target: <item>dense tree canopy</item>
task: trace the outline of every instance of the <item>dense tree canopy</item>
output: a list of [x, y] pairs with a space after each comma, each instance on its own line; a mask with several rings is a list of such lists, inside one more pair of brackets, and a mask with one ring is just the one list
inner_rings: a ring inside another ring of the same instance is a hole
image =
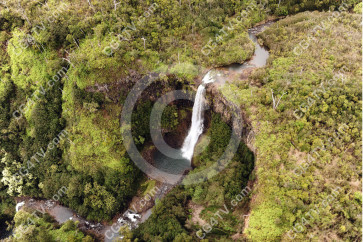
[[[259, 41], [269, 49], [270, 55], [267, 66], [253, 71], [249, 78], [240, 78], [221, 87], [220, 93], [242, 108], [250, 129], [254, 130], [253, 153], [242, 141], [235, 156], [226, 169], [214, 178], [196, 185], [179, 186], [157, 203], [149, 220], [126, 237], [144, 241], [194, 241], [203, 224], [194, 223], [195, 206], [201, 209], [199, 218], [208, 222], [224, 204], [230, 204], [245, 186], [253, 185], [253, 190], [232, 212], [207, 235], [212, 240], [224, 240], [230, 237], [257, 241], [276, 240], [287, 240], [295, 235], [296, 239], [303, 240], [310, 236], [315, 239], [352, 241], [361, 239], [361, 81], [361, 15], [361, 4], [356, 0], [325, 0], [321, 1], [299, 0], [241, 0], [163, 0], [147, 1], [137, 0], [115, 1], [92, 0], [82, 1], [9, 0], [0, 2], [0, 196], [0, 232], [10, 223], [17, 230], [29, 216], [29, 211], [14, 212], [14, 197], [27, 196], [50, 199], [63, 185], [69, 189], [59, 201], [89, 220], [109, 221], [116, 215], [127, 209], [132, 198], [141, 188], [141, 182], [145, 177], [132, 161], [127, 153], [120, 129], [120, 117], [126, 97], [134, 84], [145, 74], [168, 69], [168, 75], [160, 77], [146, 92], [133, 111], [131, 130], [138, 149], [145, 153], [152, 147], [148, 120], [153, 104], [162, 94], [175, 89], [190, 89], [200, 78], [206, 68], [244, 62], [253, 56], [254, 46], [247, 33], [248, 28], [268, 19], [287, 16], [259, 35]], [[194, 173], [215, 162], [227, 144], [231, 129], [220, 114], [209, 115], [208, 129], [200, 142], [208, 145], [194, 160]], [[71, 222], [57, 226], [50, 217], [39, 217], [29, 232], [29, 239], [40, 241], [92, 241]], [[191, 106], [171, 103], [162, 115], [162, 129], [177, 135], [191, 110]], [[322, 215], [309, 220], [310, 224], [295, 232], [308, 212], [317, 207]], [[322, 202], [338, 185], [341, 189], [327, 207]], [[280, 104], [274, 107], [274, 97], [282, 97]]]

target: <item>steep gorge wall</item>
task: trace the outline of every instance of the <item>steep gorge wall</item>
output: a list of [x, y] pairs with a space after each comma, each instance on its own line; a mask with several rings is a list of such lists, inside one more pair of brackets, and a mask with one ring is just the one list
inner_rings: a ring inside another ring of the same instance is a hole
[[[233, 115], [240, 115], [239, 119], [243, 123], [238, 122], [238, 125], [242, 125], [242, 132], [241, 136], [243, 141], [253, 153], [256, 153], [256, 150], [254, 146], [254, 132], [251, 124], [245, 111], [244, 110], [243, 105], [238, 106], [230, 101], [224, 96], [220, 90], [218, 85], [212, 84], [207, 87], [206, 93], [207, 91], [207, 102], [210, 108], [213, 112], [218, 113], [222, 116], [222, 120], [228, 124], [231, 128], [233, 125]], [[241, 112], [233, 112], [234, 108], [239, 109]]]
[[[221, 92], [217, 84], [212, 83], [207, 85], [206, 90], [206, 102], [208, 106], [205, 115], [204, 127], [205, 131], [209, 128], [211, 115], [212, 112], [220, 114], [223, 120], [231, 127], [233, 126], [232, 117], [233, 107], [237, 108], [241, 111], [238, 125], [242, 125], [242, 141], [247, 145], [249, 149], [255, 153], [255, 149], [253, 145], [254, 134], [249, 120], [243, 109], [243, 105], [239, 107], [229, 101]], [[171, 105], [175, 106], [178, 111], [178, 115], [177, 119], [178, 123], [177, 127], [173, 129], [162, 128], [161, 132], [166, 143], [174, 148], [180, 148], [187, 134], [190, 127], [193, 102], [185, 100], [172, 101]], [[171, 91], [178, 90], [189, 90], [195, 92], [197, 88], [186, 81], [182, 81], [170, 74], [167, 78], [156, 80], [144, 91], [140, 97], [137, 105], [141, 104], [147, 101], [155, 102], [158, 98]], [[87, 88], [87, 91], [104, 93], [105, 97], [113, 102], [122, 104], [133, 87], [143, 76], [136, 72], [131, 72], [130, 76], [126, 79], [120, 80], [111, 84], [97, 85]], [[147, 139], [143, 151], [147, 159], [152, 162], [152, 155], [155, 150], [151, 141]], [[202, 79], [201, 76], [196, 80]]]

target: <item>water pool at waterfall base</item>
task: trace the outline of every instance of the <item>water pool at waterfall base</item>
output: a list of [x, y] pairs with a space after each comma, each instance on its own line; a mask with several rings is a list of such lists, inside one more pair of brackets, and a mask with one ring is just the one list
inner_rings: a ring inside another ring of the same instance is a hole
[[[154, 154], [154, 166], [159, 169], [170, 174], [181, 175], [187, 170], [192, 169], [191, 164], [195, 146], [198, 142], [200, 136], [203, 132], [204, 115], [205, 107], [205, 89], [207, 84], [212, 83], [221, 79], [222, 73], [218, 70], [213, 72], [212, 70], [207, 72], [198, 88], [193, 107], [191, 126], [181, 148], [178, 150], [174, 157], [179, 157], [176, 159], [166, 156], [157, 150]], [[253, 57], [248, 61], [242, 64], [232, 64], [229, 66], [222, 68], [218, 68], [221, 70], [226, 69], [229, 71], [242, 73], [246, 68], [253, 68], [265, 66], [269, 55], [268, 51], [264, 47], [260, 46], [255, 35], [260, 32], [266, 27], [267, 27], [273, 23], [268, 21], [268, 23], [249, 29], [248, 35], [255, 45], [256, 49]]]
[[179, 175], [183, 174], [186, 170], [190, 170], [192, 169], [190, 160], [187, 159], [182, 156], [182, 154], [181, 150], [178, 150], [174, 157], [178, 157], [175, 159], [167, 156], [162, 153], [158, 150], [154, 153], [153, 159], [154, 157], [154, 166], [158, 169], [167, 173], [172, 174]]

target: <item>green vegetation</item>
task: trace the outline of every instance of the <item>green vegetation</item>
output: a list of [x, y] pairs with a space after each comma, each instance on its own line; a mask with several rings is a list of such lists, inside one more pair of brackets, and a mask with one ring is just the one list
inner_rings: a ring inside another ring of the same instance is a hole
[[13, 242], [22, 241], [47, 241], [51, 242], [56, 241], [68, 242], [69, 241], [86, 242], [90, 242], [95, 241], [89, 235], [85, 236], [81, 231], [77, 229], [77, 223], [70, 220], [65, 223], [61, 226], [55, 225], [54, 221], [51, 216], [47, 215], [46, 213], [42, 214], [38, 212], [30, 210], [28, 211], [21, 210], [15, 215], [14, 219], [15, 223], [14, 236], [10, 241], [15, 241]]
[[[188, 188], [192, 196], [194, 202], [205, 205], [214, 205], [223, 206], [224, 202], [233, 199], [247, 184], [249, 176], [253, 169], [254, 165], [254, 154], [249, 150], [245, 144], [241, 143], [233, 159], [223, 171], [218, 175], [207, 181]], [[210, 137], [211, 142], [209, 144], [193, 161], [196, 168], [190, 173], [195, 173], [208, 167], [217, 162], [225, 150], [231, 136], [231, 130], [229, 126], [221, 120], [221, 116], [218, 114], [213, 114], [212, 117], [211, 126], [206, 135]]]
[[[313, 219], [294, 239], [303, 241], [309, 235], [316, 239], [353, 241], [361, 239], [361, 219], [357, 216], [361, 211], [361, 73], [361, 3], [356, 0], [343, 1], [349, 11], [332, 18], [329, 9], [339, 9], [343, 0], [305, 1], [269, 0], [264, 3], [254, 0], [210, 0], [100, 1], [9, 0], [0, 2], [0, 181], [0, 232], [9, 224], [15, 224], [16, 230], [30, 215], [25, 211], [15, 214], [14, 197], [26, 196], [50, 199], [64, 185], [68, 192], [59, 201], [89, 220], [108, 221], [127, 208], [133, 196], [139, 191], [146, 193], [156, 185], [152, 182], [144, 183], [145, 177], [128, 157], [120, 131], [120, 117], [125, 99], [135, 83], [147, 73], [163, 70], [168, 72], [147, 89], [138, 102], [132, 116], [132, 134], [139, 150], [150, 148], [149, 117], [153, 103], [162, 95], [174, 89], [186, 89], [205, 68], [243, 62], [252, 56], [254, 47], [247, 35], [247, 29], [258, 23], [272, 17], [289, 15], [258, 36], [271, 53], [267, 66], [253, 72], [251, 78], [224, 85], [221, 91], [228, 99], [240, 105], [256, 135], [253, 144], [257, 152], [257, 157], [241, 142], [236, 155], [226, 169], [217, 176], [200, 184], [176, 188], [156, 205], [149, 220], [127, 236], [147, 241], [193, 241], [200, 226], [190, 221], [193, 213], [187, 205], [191, 202], [203, 207], [200, 217], [206, 221], [225, 204], [229, 204], [246, 185], [254, 183], [253, 192], [207, 236], [212, 240], [224, 240], [234, 234], [243, 232], [251, 241], [288, 240], [288, 232], [315, 206], [321, 206], [321, 216]], [[227, 144], [231, 130], [218, 114], [213, 114], [208, 132], [202, 139], [207, 149], [197, 148], [201, 151], [194, 161], [195, 168], [191, 173], [197, 172], [215, 163]], [[46, 216], [41, 216], [31, 228], [28, 237], [34, 241], [91, 241], [70, 222], [60, 226]], [[181, 108], [179, 103], [171, 103], [162, 114], [162, 127], [165, 132], [176, 132], [190, 111], [190, 107]], [[301, 175], [294, 173], [312, 151], [323, 144], [327, 150], [320, 150]], [[337, 185], [343, 188], [327, 208], [318, 203], [330, 194]], [[242, 214], [248, 211], [248, 205], [251, 209], [248, 227], [243, 231]], [[344, 69], [345, 82], [328, 82]], [[286, 92], [278, 106], [273, 108], [271, 88], [277, 98]], [[322, 23], [327, 23], [327, 30], [313, 28]], [[298, 56], [294, 54], [294, 47], [300, 47]], [[348, 126], [343, 132], [338, 130], [344, 124]]]
[[[270, 240], [287, 240], [291, 237], [303, 241], [309, 236], [318, 239], [353, 241], [361, 238], [361, 144], [361, 64], [360, 15], [345, 13], [331, 20], [331, 13], [304, 12], [279, 21], [260, 35], [263, 43], [269, 47], [271, 55], [267, 67], [255, 71], [247, 82], [258, 84], [260, 88], [253, 85], [243, 85], [238, 82], [224, 87], [225, 95], [235, 102], [243, 105], [243, 109], [247, 112], [256, 133], [255, 146], [258, 152], [256, 163], [258, 181], [255, 189], [254, 201], [251, 205], [252, 211], [246, 232], [249, 238], [257, 241]], [[343, 188], [327, 208], [320, 203], [338, 187]], [[278, 107], [274, 110], [271, 89], [278, 98], [286, 91]], [[312, 33], [314, 26], [329, 22], [328, 28]], [[317, 207], [321, 210], [320, 215], [312, 214], [313, 219], [306, 214]], [[293, 51], [295, 47], [299, 47], [300, 42], [305, 49], [296, 55]], [[310, 46], [306, 45], [310, 35]], [[250, 97], [251, 89], [254, 95]], [[305, 226], [302, 224], [305, 218]]]
[[[249, 177], [254, 165], [254, 157], [252, 152], [242, 143], [241, 143], [235, 157], [219, 175], [205, 182], [196, 185], [182, 186], [178, 186], [172, 190], [173, 191], [155, 205], [151, 217], [134, 232], [133, 236], [144, 241], [155, 241], [159, 240], [166, 241], [191, 241], [197, 239], [195, 232], [202, 227], [187, 220], [191, 215], [187, 205], [190, 200], [197, 204], [206, 208], [202, 212], [206, 221], [219, 209], [223, 209], [225, 203], [230, 207], [231, 202], [236, 196], [247, 184]], [[203, 152], [194, 160], [196, 167], [191, 173], [197, 172], [207, 167], [216, 162], [218, 158], [222, 155], [230, 137], [231, 130], [229, 126], [222, 121], [220, 114], [213, 114], [211, 124], [206, 135], [209, 136], [211, 141]], [[208, 236], [208, 238], [222, 238], [235, 232], [235, 228], [238, 224], [239, 216], [231, 213], [225, 216], [223, 222], [218, 225]], [[236, 211], [245, 206], [248, 198], [237, 204]], [[211, 207], [213, 211], [210, 211]]]
[[142, 194], [144, 196], [146, 195], [156, 187], [156, 181], [154, 180], [149, 180], [145, 181], [142, 185], [141, 183], [141, 190], [143, 191]]
[[157, 203], [150, 218], [138, 228], [134, 231], [134, 237], [139, 238], [143, 241], [155, 241], [159, 240], [166, 241], [171, 241], [178, 237], [192, 238], [188, 234], [188, 233], [184, 227], [184, 225], [188, 217], [188, 212], [186, 204], [187, 202], [187, 193], [181, 188], [176, 188], [161, 202]]

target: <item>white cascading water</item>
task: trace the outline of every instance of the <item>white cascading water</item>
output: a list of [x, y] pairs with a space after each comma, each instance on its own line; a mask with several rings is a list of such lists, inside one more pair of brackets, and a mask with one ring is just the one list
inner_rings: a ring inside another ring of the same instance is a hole
[[202, 81], [198, 88], [193, 107], [192, 118], [192, 122], [191, 127], [181, 149], [182, 155], [185, 159], [191, 160], [193, 155], [195, 146], [199, 138], [203, 131], [203, 123], [204, 121], [203, 114], [205, 102], [204, 94], [205, 92], [205, 84], [215, 81], [214, 80], [211, 75], [210, 70], [204, 77]]

